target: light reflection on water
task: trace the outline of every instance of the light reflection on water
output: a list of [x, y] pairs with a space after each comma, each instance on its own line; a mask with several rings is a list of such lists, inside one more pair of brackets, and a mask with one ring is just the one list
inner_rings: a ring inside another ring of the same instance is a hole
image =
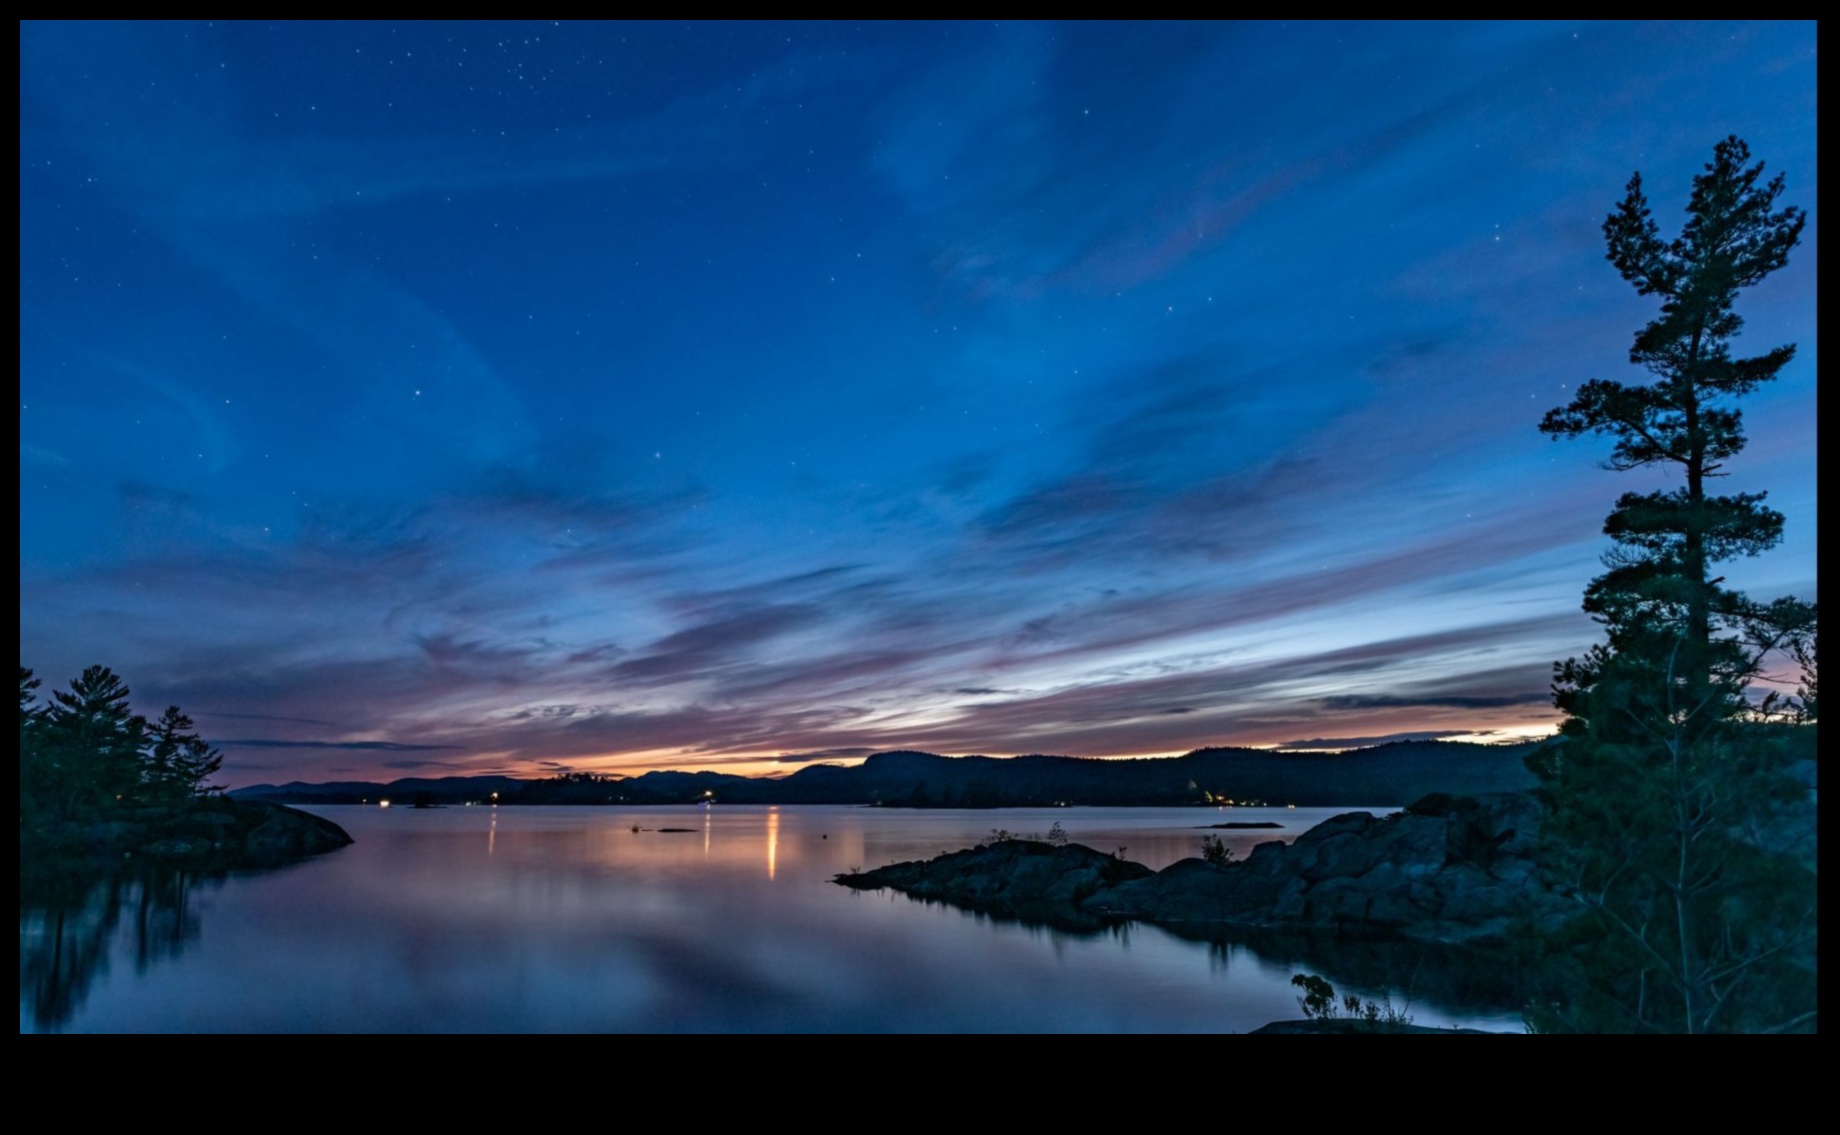
[[[309, 809], [341, 823], [358, 843], [279, 872], [234, 876], [213, 887], [183, 887], [185, 936], [148, 955], [146, 897], [171, 885], [96, 891], [51, 910], [21, 902], [21, 1030], [415, 1031], [812, 1030], [1241, 1031], [1297, 1014], [1291, 973], [1328, 972], [1295, 957], [1276, 961], [1248, 948], [1189, 941], [1140, 925], [1081, 936], [833, 885], [834, 874], [969, 846], [999, 827], [1025, 835], [1061, 822], [1071, 839], [1157, 867], [1197, 853], [1208, 823], [1273, 819], [1286, 829], [1219, 833], [1242, 858], [1257, 842], [1293, 836], [1341, 809], [1076, 809], [931, 811], [826, 807], [382, 809], [326, 806]], [[1519, 1029], [1514, 1015], [1419, 1000], [1411, 1006], [1418, 1023]], [[61, 973], [83, 941], [97, 961], [82, 974]], [[1381, 987], [1337, 981], [1343, 991], [1379, 997]]]

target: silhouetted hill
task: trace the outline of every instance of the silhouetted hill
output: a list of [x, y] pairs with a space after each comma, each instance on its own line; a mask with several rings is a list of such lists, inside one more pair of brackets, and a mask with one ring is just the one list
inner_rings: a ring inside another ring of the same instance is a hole
[[1403, 804], [1432, 792], [1470, 794], [1527, 789], [1535, 782], [1523, 763], [1534, 742], [1506, 747], [1419, 740], [1338, 753], [1299, 753], [1237, 748], [1206, 748], [1178, 757], [1108, 760], [1039, 755], [997, 758], [983, 756], [949, 757], [914, 751], [878, 752], [856, 766], [812, 765], [782, 778], [753, 778], [713, 772], [658, 771], [628, 778], [575, 775], [528, 782], [506, 777], [407, 778], [383, 784], [368, 782], [262, 785], [236, 790], [235, 795], [298, 803], [352, 803], [389, 797], [407, 802], [419, 792], [440, 803], [488, 800], [497, 791], [500, 804], [683, 804], [710, 798], [722, 803], [851, 804], [914, 807], [1009, 807], [1071, 805], [1180, 805], [1225, 800], [1320, 806]]
[[1312, 806], [1399, 803], [1433, 791], [1471, 793], [1532, 787], [1533, 779], [1523, 764], [1531, 745], [1504, 747], [1432, 742], [1406, 742], [1341, 753], [1291, 753], [1239, 748], [1205, 748], [1180, 757], [1104, 760], [1035, 755], [1003, 759], [984, 757], [951, 758], [916, 752], [877, 753], [855, 768], [810, 767], [779, 781], [789, 795], [782, 802], [868, 802], [901, 806], [1002, 807], [1068, 804], [1159, 805], [1199, 803], [1223, 799]]
[[418, 793], [426, 793], [430, 803], [453, 804], [490, 801], [492, 792], [499, 792], [502, 798], [520, 793], [531, 782], [507, 776], [454, 776], [439, 778], [403, 778], [389, 782], [347, 781], [312, 783], [296, 781], [281, 785], [259, 784], [232, 790], [229, 796], [268, 800], [283, 803], [374, 803], [384, 798], [410, 805]]

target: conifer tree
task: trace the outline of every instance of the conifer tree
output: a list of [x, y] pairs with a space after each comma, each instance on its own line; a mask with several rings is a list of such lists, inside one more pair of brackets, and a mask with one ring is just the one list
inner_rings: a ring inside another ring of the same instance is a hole
[[113, 671], [100, 665], [89, 667], [63, 691], [54, 691], [45, 717], [45, 758], [59, 808], [68, 813], [134, 795], [140, 783], [143, 746], [146, 740], [146, 721], [128, 708], [129, 689]]
[[1660, 297], [1660, 313], [1637, 333], [1628, 358], [1655, 377], [1642, 385], [1595, 379], [1580, 386], [1571, 404], [1549, 411], [1539, 428], [1555, 438], [1599, 434], [1615, 440], [1609, 467], [1623, 471], [1657, 464], [1681, 472], [1679, 488], [1622, 495], [1604, 525], [1615, 546], [1584, 595], [1584, 607], [1605, 629], [1605, 642], [1555, 667], [1555, 704], [1566, 713], [1561, 742], [1535, 756], [1549, 810], [1541, 862], [1549, 880], [1588, 910], [1566, 947], [1578, 981], [1565, 1020], [1574, 1027], [1677, 1031], [1793, 1027], [1812, 1009], [1813, 878], [1811, 857], [1797, 856], [1778, 836], [1808, 795], [1787, 771], [1793, 739], [1759, 728], [1746, 690], [1772, 651], [1787, 648], [1812, 656], [1815, 609], [1791, 597], [1762, 605], [1725, 586], [1712, 565], [1766, 551], [1781, 539], [1784, 517], [1764, 504], [1764, 492], [1715, 495], [1710, 487], [1745, 446], [1741, 414], [1731, 403], [1775, 378], [1795, 354], [1791, 344], [1743, 358], [1732, 350], [1744, 323], [1734, 309], [1740, 293], [1785, 265], [1807, 222], [1802, 209], [1778, 206], [1783, 177], [1764, 181], [1744, 142], [1730, 136], [1693, 182], [1685, 226], [1674, 240], [1663, 240], [1637, 174], [1603, 226], [1610, 261], [1640, 294]]
[[37, 711], [36, 692], [42, 682], [37, 679], [31, 669], [20, 666], [20, 688], [19, 695], [21, 727], [23, 731], [31, 720], [35, 718]]
[[20, 721], [19, 754], [19, 791], [23, 808], [32, 809], [38, 806], [46, 789], [44, 764], [39, 739], [42, 711], [37, 700], [37, 691], [41, 683], [31, 669], [21, 666], [19, 698]]
[[151, 799], [181, 802], [195, 796], [215, 791], [206, 782], [221, 766], [223, 756], [194, 732], [194, 722], [176, 706], [169, 706], [161, 717], [150, 726], [150, 744], [142, 772], [142, 788]]

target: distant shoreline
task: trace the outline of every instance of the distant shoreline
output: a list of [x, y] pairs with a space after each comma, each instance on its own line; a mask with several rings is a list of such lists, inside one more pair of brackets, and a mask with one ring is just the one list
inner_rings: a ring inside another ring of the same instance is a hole
[[1118, 760], [1039, 755], [950, 757], [913, 751], [878, 752], [856, 765], [811, 764], [783, 778], [748, 777], [712, 772], [657, 771], [631, 777], [573, 774], [538, 780], [491, 776], [251, 785], [231, 791], [232, 797], [290, 804], [500, 804], [551, 805], [834, 804], [929, 809], [948, 808], [984, 810], [1068, 806], [1156, 807], [1247, 806], [1346, 807], [1415, 799], [1435, 790], [1471, 794], [1529, 789], [1535, 782], [1524, 761], [1543, 741], [1502, 746], [1419, 740], [1338, 752], [1290, 752], [1237, 748], [1205, 748], [1177, 757]]

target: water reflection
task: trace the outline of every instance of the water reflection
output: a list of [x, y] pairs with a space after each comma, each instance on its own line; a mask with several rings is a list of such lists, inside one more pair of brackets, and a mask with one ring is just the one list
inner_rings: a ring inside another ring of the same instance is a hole
[[777, 807], [771, 807], [768, 813], [766, 834], [767, 844], [767, 873], [769, 880], [775, 879], [778, 846], [780, 815]]
[[[829, 881], [839, 872], [968, 846], [998, 823], [1017, 831], [1045, 830], [1058, 819], [1076, 842], [1118, 847], [1156, 867], [1195, 853], [1216, 813], [1198, 810], [1074, 809], [995, 813], [724, 805], [707, 810], [592, 808], [314, 808], [352, 831], [356, 845], [275, 873], [212, 878], [177, 871], [21, 881], [21, 1031], [1239, 1031], [1297, 1014], [1290, 974], [1318, 971], [1349, 992], [1401, 1001], [1410, 985], [1419, 1022], [1515, 1028], [1519, 1019], [1473, 977], [1437, 986], [1413, 970], [1448, 969], [1421, 955], [1257, 940], [1190, 941], [1151, 926], [1115, 925], [1073, 929], [1010, 922], [895, 895], [852, 892]], [[1249, 845], [1272, 834], [1226, 832]], [[1280, 835], [1292, 836], [1320, 817], [1306, 816]]]
[[20, 979], [22, 1024], [49, 1031], [63, 1026], [83, 1005], [96, 981], [107, 973], [111, 957], [119, 951], [131, 959], [134, 973], [142, 976], [159, 960], [177, 958], [200, 935], [200, 918], [193, 901], [196, 890], [220, 887], [224, 876], [148, 865], [106, 876], [72, 865], [22, 865], [20, 919]]

